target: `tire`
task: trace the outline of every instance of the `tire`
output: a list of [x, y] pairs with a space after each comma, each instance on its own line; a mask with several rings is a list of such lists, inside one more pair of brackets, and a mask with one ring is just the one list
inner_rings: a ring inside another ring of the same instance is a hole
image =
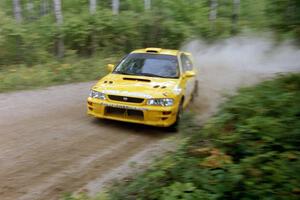
[[169, 131], [172, 132], [177, 132], [179, 127], [180, 120], [182, 119], [183, 111], [183, 99], [180, 103], [176, 117], [176, 120], [174, 124], [169, 127], [168, 128]]
[[198, 97], [198, 79], [197, 81], [196, 79], [194, 88], [191, 98], [191, 102], [194, 102], [196, 100], [194, 99]]

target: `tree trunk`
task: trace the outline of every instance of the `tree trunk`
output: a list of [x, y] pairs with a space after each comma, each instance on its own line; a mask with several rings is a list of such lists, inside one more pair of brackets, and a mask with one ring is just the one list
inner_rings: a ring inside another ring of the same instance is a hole
[[120, 14], [119, 13], [119, 8], [120, 4], [119, 0], [112, 0], [112, 11], [114, 15]]
[[240, 0], [233, 0], [233, 6], [232, 21], [232, 29], [231, 31], [233, 35], [237, 34], [238, 30], [238, 23], [240, 11]]
[[63, 22], [63, 17], [61, 7], [61, 0], [53, 0], [54, 6], [54, 12], [56, 20], [57, 25], [61, 26]]
[[56, 24], [57, 24], [59, 31], [57, 32], [59, 32], [56, 39], [56, 51], [57, 55], [59, 58], [63, 58], [64, 54], [64, 44], [63, 37], [61, 33], [61, 27], [63, 23], [63, 18], [61, 6], [61, 0], [53, 0], [54, 6], [54, 12], [56, 20]]
[[90, 5], [89, 9], [91, 14], [95, 14], [96, 13], [97, 5], [97, 0], [90, 0]]
[[49, 4], [48, 0], [43, 0], [41, 1], [40, 10], [40, 15], [43, 16], [47, 14], [48, 14], [49, 10]]
[[[92, 56], [96, 51], [97, 47], [97, 40], [95, 28], [93, 26], [93, 30], [91, 32], [91, 52]], [[93, 15], [96, 13], [97, 7], [97, 0], [90, 0], [90, 14]]]
[[13, 0], [14, 14], [15, 18], [18, 23], [21, 23], [22, 21], [22, 11], [20, 3], [20, 0]]
[[32, 0], [28, 0], [26, 7], [27, 9], [28, 14], [28, 18], [29, 20], [33, 20], [34, 18], [34, 4]]
[[209, 19], [211, 22], [211, 30], [214, 31], [215, 31], [215, 22], [217, 18], [217, 12], [218, 4], [218, 0], [210, 0], [210, 10]]
[[151, 0], [144, 0], [144, 6], [145, 10], [150, 10], [151, 8]]
[[211, 21], [215, 21], [217, 18], [217, 12], [218, 4], [218, 0], [210, 0], [211, 4], [210, 5], [210, 11], [209, 20]]

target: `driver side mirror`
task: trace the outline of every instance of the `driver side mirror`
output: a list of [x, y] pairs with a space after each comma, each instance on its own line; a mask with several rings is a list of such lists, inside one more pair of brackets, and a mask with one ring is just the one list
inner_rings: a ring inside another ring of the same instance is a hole
[[194, 71], [187, 71], [184, 73], [184, 77], [189, 78], [194, 77], [196, 75]]
[[108, 69], [109, 73], [113, 71], [115, 66], [114, 64], [108, 64], [107, 67], [107, 71]]

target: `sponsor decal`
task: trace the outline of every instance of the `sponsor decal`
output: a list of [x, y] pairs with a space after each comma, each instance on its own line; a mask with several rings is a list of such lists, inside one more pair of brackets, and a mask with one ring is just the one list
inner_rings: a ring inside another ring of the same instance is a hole
[[112, 107], [116, 108], [125, 109], [137, 110], [141, 111], [148, 110], [147, 108], [143, 108], [139, 107], [130, 106], [115, 104], [105, 103], [101, 102], [103, 103], [100, 103], [100, 105]]

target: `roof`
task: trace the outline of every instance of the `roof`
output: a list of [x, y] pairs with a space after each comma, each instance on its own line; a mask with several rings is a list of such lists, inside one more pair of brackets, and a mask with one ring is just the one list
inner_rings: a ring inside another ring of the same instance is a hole
[[180, 51], [178, 50], [165, 49], [159, 48], [147, 48], [143, 49], [139, 49], [131, 52], [132, 53], [152, 53], [159, 54], [172, 55], [177, 56]]

